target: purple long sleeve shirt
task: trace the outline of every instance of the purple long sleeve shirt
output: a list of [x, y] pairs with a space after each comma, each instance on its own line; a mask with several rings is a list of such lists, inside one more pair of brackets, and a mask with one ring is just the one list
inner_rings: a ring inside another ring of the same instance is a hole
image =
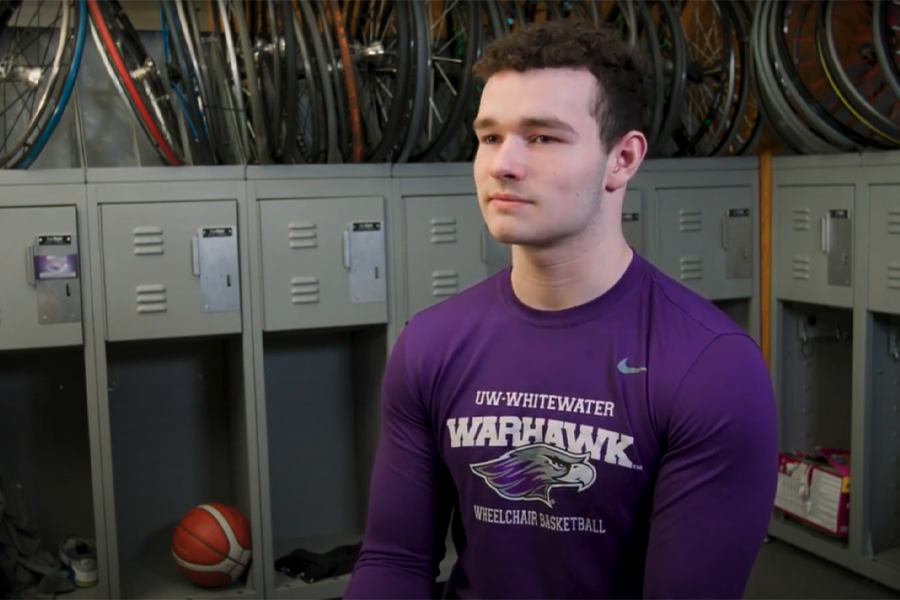
[[363, 547], [344, 598], [431, 598], [450, 523], [458, 558], [445, 588], [447, 598], [741, 598], [772, 512], [777, 476], [776, 412], [770, 376], [757, 344], [722, 312], [636, 254], [626, 273], [609, 292], [582, 306], [554, 312], [532, 310], [514, 297], [507, 269], [412, 318], [394, 345], [383, 379], [381, 439], [374, 466]]

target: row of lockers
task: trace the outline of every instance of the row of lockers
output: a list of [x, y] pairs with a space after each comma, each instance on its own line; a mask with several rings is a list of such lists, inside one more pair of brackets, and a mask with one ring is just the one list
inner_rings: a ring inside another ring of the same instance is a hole
[[[0, 349], [9, 350], [0, 364], [0, 393], [5, 403], [0, 424], [0, 459], [23, 478], [23, 491], [48, 548], [64, 534], [97, 539], [101, 586], [78, 594], [100, 598], [339, 598], [347, 577], [306, 584], [275, 569], [276, 559], [297, 548], [319, 551], [359, 541], [364, 525], [368, 478], [378, 437], [379, 383], [390, 344], [409, 315], [454, 294], [508, 264], [508, 251], [488, 235], [476, 202], [469, 165], [353, 165], [327, 168], [157, 169], [9, 173], [0, 184]], [[623, 227], [630, 244], [674, 277], [712, 299], [755, 335], [758, 329], [757, 176], [755, 160], [651, 161], [629, 188], [623, 209]], [[169, 543], [173, 527], [189, 508], [210, 500], [235, 506], [252, 522], [253, 562], [247, 580], [211, 592], [191, 585], [175, 568]], [[454, 563], [451, 544], [441, 575]], [[50, 499], [66, 497], [64, 510]]]
[[801, 524], [799, 519], [776, 513], [769, 528], [772, 535], [892, 588], [900, 591], [900, 469], [897, 462], [900, 445], [900, 253], [900, 153], [875, 153], [859, 155], [788, 157], [772, 160], [771, 368], [779, 411], [780, 450], [815, 454], [817, 448], [838, 448], [850, 452], [849, 520], [844, 534], [828, 529], [834, 526], [835, 500], [813, 485], [804, 491], [799, 513], [817, 525]]
[[[265, 332], [366, 325], [400, 320], [472, 284], [508, 262], [508, 251], [492, 238], [483, 223], [468, 168], [450, 165], [404, 176], [366, 164], [360, 169], [307, 177], [303, 171], [264, 170], [253, 179], [242, 170], [131, 170], [132, 182], [121, 172], [88, 173], [87, 182], [4, 186], [0, 234], [0, 280], [7, 282], [1, 294], [0, 349], [59, 346], [81, 343], [79, 271], [92, 267], [101, 284], [107, 342], [230, 334], [242, 331], [243, 281], [248, 278], [258, 285]], [[627, 194], [622, 221], [629, 242], [670, 274], [712, 300], [753, 297], [756, 254], [755, 184], [753, 171], [719, 173], [722, 181], [666, 187], [638, 181]], [[86, 196], [86, 214], [79, 214], [73, 200]], [[93, 240], [91, 244], [80, 238], [83, 231]]]

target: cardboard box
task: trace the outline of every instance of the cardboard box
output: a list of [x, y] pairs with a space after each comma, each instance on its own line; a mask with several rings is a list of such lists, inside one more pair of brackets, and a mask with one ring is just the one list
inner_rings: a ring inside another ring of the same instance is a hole
[[836, 537], [845, 538], [848, 534], [850, 478], [850, 453], [846, 450], [818, 447], [815, 453], [808, 454], [803, 452], [783, 453], [779, 454], [778, 481], [775, 505], [778, 510], [818, 530]]

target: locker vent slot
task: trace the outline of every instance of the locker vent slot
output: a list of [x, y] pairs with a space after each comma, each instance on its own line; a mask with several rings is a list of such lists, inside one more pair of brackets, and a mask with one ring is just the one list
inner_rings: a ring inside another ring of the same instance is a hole
[[698, 256], [682, 256], [680, 259], [680, 278], [682, 281], [691, 280], [702, 280], [702, 258]]
[[702, 212], [698, 209], [681, 209], [679, 212], [679, 222], [680, 232], [697, 232], [701, 231], [702, 219]]
[[459, 278], [457, 271], [450, 269], [445, 270], [437, 270], [432, 273], [432, 293], [434, 297], [440, 298], [452, 296], [458, 292]]
[[794, 279], [809, 280], [811, 275], [811, 259], [807, 256], [794, 256], [792, 263], [792, 275]]
[[292, 249], [304, 249], [317, 247], [317, 238], [316, 223], [309, 221], [295, 221], [289, 223], [289, 247]]
[[888, 225], [888, 234], [896, 234], [900, 235], [900, 210], [896, 209], [889, 209], [887, 221]]
[[165, 286], [160, 284], [144, 284], [137, 286], [136, 291], [137, 312], [140, 314], [153, 313], [161, 313], [167, 311], [167, 299]]
[[810, 219], [811, 221], [810, 212], [811, 212], [809, 208], [802, 208], [793, 210], [792, 227], [794, 231], [809, 231], [811, 227]]
[[887, 268], [887, 288], [900, 290], [900, 262], [893, 261], [888, 263]]
[[162, 228], [153, 226], [145, 226], [143, 227], [137, 227], [133, 229], [134, 241], [134, 255], [160, 255], [164, 253], [163, 245]]
[[430, 220], [430, 239], [433, 244], [447, 243], [453, 243], [457, 242], [457, 219], [450, 217], [437, 217]]
[[291, 280], [291, 302], [294, 304], [309, 304], [318, 303], [320, 290], [319, 285], [319, 281], [317, 277], [310, 276], [308, 277], [293, 277]]

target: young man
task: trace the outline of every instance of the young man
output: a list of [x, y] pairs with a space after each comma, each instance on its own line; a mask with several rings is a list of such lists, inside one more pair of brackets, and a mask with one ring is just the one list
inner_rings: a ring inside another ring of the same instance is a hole
[[741, 598], [770, 517], [776, 485], [776, 415], [769, 373], [756, 343], [712, 304], [660, 272], [630, 248], [621, 231], [622, 196], [646, 154], [644, 123], [646, 76], [640, 57], [614, 34], [573, 22], [548, 22], [514, 33], [488, 47], [475, 70], [486, 81], [475, 126], [480, 143], [474, 167], [478, 201], [491, 234], [512, 248], [512, 267], [413, 317], [397, 340], [384, 375], [382, 435], [373, 474], [363, 549], [344, 598], [430, 598], [450, 523], [458, 558], [445, 588], [447, 598]]

